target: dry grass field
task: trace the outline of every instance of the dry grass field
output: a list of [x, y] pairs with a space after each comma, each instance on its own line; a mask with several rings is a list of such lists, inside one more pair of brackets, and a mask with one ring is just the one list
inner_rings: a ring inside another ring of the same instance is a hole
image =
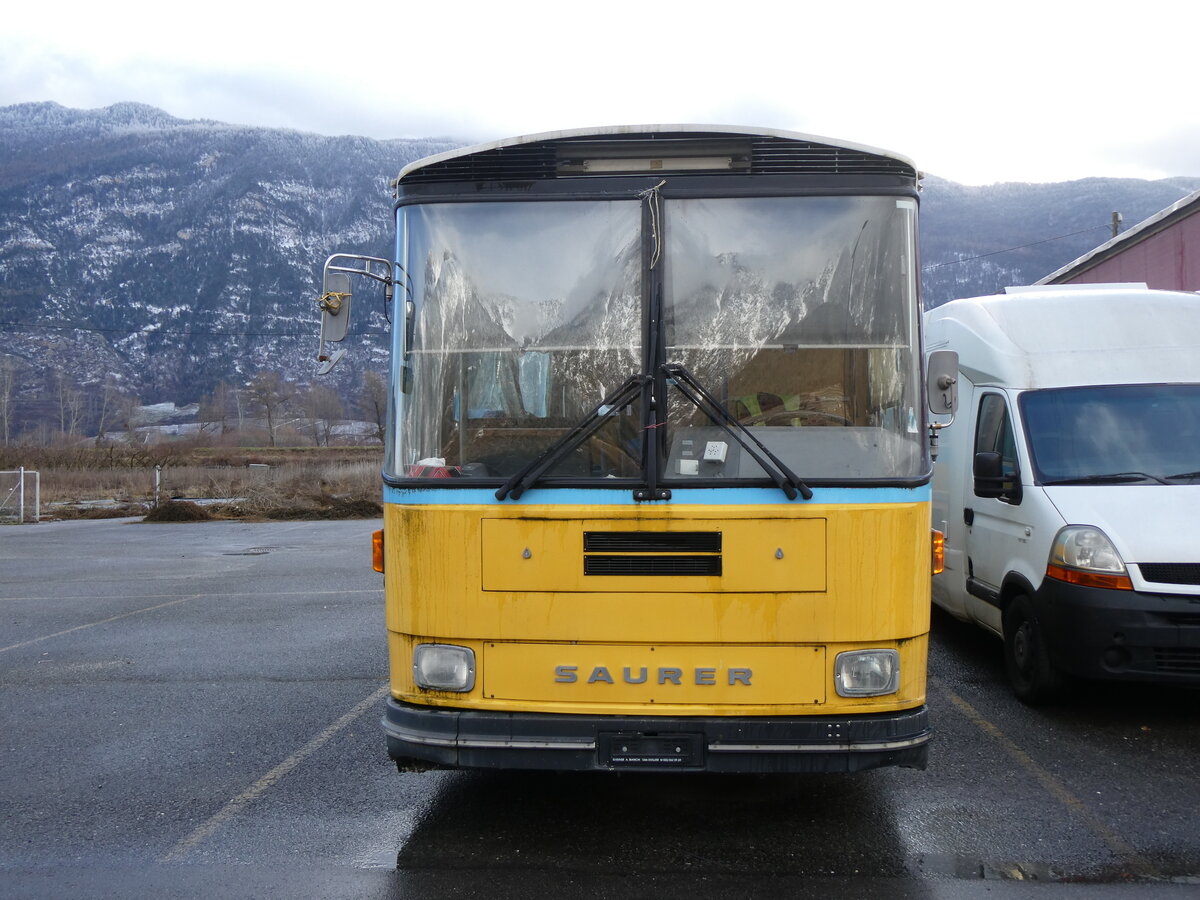
[[[20, 468], [40, 472], [42, 519], [144, 515], [156, 510], [159, 517], [178, 516], [189, 506], [191, 518], [343, 518], [380, 516], [382, 448], [217, 448], [189, 447], [171, 444], [150, 448], [0, 448], [0, 471]], [[0, 483], [0, 500], [12, 486]]]

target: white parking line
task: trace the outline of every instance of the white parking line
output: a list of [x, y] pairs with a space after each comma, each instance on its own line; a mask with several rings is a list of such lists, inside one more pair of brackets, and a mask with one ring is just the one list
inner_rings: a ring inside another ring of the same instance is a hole
[[[383, 594], [383, 588], [376, 589], [360, 589], [327, 591], [233, 592], [214, 594], [195, 594], [147, 607], [141, 608], [123, 613], [104, 619], [86, 623], [0, 648], [1, 653], [27, 646], [84, 629], [114, 622], [128, 617], [161, 609], [206, 596], [219, 597], [262, 596], [283, 596], [292, 595], [313, 596], [359, 594]], [[6, 598], [10, 600], [16, 599], [25, 600], [51, 600], [60, 599], [55, 597], [37, 598]], [[168, 595], [151, 595], [147, 597], [126, 599], [147, 599], [154, 596], [170, 596]]]
[[243, 792], [228, 802], [215, 814], [172, 847], [162, 858], [163, 862], [179, 861], [219, 829], [221, 825], [239, 813], [365, 712], [383, 700], [389, 690], [389, 685], [385, 684], [312, 739], [306, 745], [269, 771]]
[[1079, 817], [1129, 871], [1139, 876], [1152, 878], [1161, 876], [1153, 863], [1142, 855], [1115, 830], [1094, 813], [1054, 775], [1040, 765], [1011, 738], [967, 701], [943, 684], [940, 688], [953, 705], [973, 724], [994, 740], [1052, 796]]
[[109, 623], [132, 616], [172, 606], [204, 596], [204, 594], [197, 594], [180, 598], [160, 604], [131, 611], [100, 620], [79, 625], [54, 633], [34, 638], [0, 648], [1, 653], [27, 646], [84, 629]]

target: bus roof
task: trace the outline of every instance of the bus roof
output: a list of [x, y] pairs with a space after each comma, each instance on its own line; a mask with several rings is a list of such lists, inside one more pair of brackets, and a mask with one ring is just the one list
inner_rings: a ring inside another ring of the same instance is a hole
[[400, 182], [410, 175], [423, 169], [458, 158], [531, 144], [594, 138], [599, 139], [619, 139], [626, 136], [671, 135], [697, 135], [764, 138], [822, 146], [890, 160], [916, 172], [914, 163], [905, 156], [865, 145], [838, 139], [776, 129], [730, 125], [692, 124], [651, 124], [596, 127], [554, 131], [511, 137], [452, 150], [414, 161], [403, 168], [395, 181]]

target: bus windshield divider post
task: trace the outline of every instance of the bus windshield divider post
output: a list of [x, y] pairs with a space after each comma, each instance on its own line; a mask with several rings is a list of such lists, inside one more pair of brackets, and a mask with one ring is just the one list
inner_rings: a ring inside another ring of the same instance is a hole
[[615, 391], [606, 398], [567, 433], [547, 447], [540, 455], [509, 478], [495, 493], [497, 500], [504, 500], [507, 495], [517, 501], [527, 488], [531, 488], [548, 469], [595, 432], [608, 417], [624, 408], [641, 392], [643, 375], [632, 375]]
[[[805, 500], [811, 500], [813, 491], [754, 435], [732, 416], [724, 406], [704, 388], [682, 364], [666, 363], [662, 369], [684, 396], [738, 442], [763, 469], [790, 500], [794, 500], [798, 493]], [[751, 446], [750, 441], [764, 455], [766, 460]]]

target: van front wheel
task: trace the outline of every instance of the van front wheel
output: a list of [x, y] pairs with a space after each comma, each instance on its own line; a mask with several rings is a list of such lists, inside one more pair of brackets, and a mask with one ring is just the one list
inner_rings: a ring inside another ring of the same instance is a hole
[[1065, 677], [1051, 662], [1040, 626], [1032, 611], [1032, 605], [1027, 595], [1017, 594], [1011, 600], [1004, 614], [1003, 621], [1005, 661], [1008, 676], [1014, 694], [1023, 702], [1030, 705], [1042, 705], [1062, 698], [1066, 684]]

